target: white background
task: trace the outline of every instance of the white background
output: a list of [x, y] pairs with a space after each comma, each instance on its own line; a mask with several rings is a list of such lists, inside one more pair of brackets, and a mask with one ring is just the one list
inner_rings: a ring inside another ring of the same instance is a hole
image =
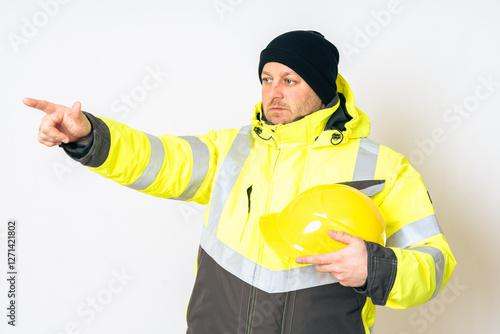
[[[62, 0], [22, 1], [0, 0], [0, 94], [1, 98], [0, 165], [0, 333], [184, 333], [185, 327], [184, 313], [193, 283], [195, 259], [204, 212], [204, 207], [145, 196], [100, 177], [68, 160], [60, 148], [47, 148], [36, 141], [42, 112], [25, 107], [21, 98], [28, 96], [68, 105], [81, 100], [84, 110], [123, 122], [152, 134], [203, 134], [209, 130], [248, 125], [254, 105], [261, 100], [257, 69], [259, 53], [273, 37], [290, 30], [309, 29], [320, 31], [341, 50], [340, 70], [357, 96], [357, 106], [371, 116], [372, 138], [408, 156], [421, 173], [431, 195], [441, 224], [459, 264], [446, 289], [432, 302], [406, 310], [378, 309], [376, 332], [386, 334], [441, 333], [497, 333], [500, 291], [498, 257], [499, 216], [498, 137], [500, 90], [499, 2], [493, 0], [393, 1], [275, 1], [251, 0], [132, 1]], [[7, 220], [14, 218], [18, 221], [18, 272], [17, 327], [7, 326], [6, 238]], [[157, 72], [156, 81], [151, 80], [149, 72]], [[131, 95], [130, 107], [124, 100]]]

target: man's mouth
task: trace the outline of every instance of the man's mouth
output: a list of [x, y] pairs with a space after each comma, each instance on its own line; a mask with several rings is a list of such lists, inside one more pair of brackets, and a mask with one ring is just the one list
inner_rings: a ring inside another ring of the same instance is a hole
[[282, 107], [276, 106], [275, 107], [273, 106], [269, 108], [269, 110], [278, 111], [286, 110], [287, 109]]

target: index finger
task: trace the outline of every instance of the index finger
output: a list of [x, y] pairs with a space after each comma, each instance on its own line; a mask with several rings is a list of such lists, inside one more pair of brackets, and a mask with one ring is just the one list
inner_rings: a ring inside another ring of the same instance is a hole
[[44, 111], [46, 113], [50, 114], [56, 111], [57, 109], [57, 105], [43, 100], [39, 100], [31, 98], [23, 98], [23, 103], [28, 106], [34, 108]]
[[333, 261], [333, 253], [326, 253], [322, 254], [306, 256], [302, 256], [295, 259], [298, 264], [312, 264], [316, 265], [329, 264]]

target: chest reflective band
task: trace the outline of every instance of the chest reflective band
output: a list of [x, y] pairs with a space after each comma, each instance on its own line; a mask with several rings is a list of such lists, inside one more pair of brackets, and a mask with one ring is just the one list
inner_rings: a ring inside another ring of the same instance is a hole
[[[223, 163], [213, 187], [209, 216], [207, 224], [203, 231], [201, 243], [202, 248], [222, 267], [245, 282], [269, 293], [285, 292], [339, 282], [332, 275], [318, 272], [314, 266], [308, 266], [276, 271], [264, 267], [254, 262], [225, 244], [217, 238], [217, 229], [224, 206], [242, 170], [244, 164], [251, 152], [254, 140], [251, 134], [252, 127], [248, 126], [241, 129], [233, 142]], [[373, 178], [375, 171], [378, 155], [378, 144], [366, 139], [363, 149], [359, 149], [356, 165], [359, 166], [356, 173], [358, 179]], [[383, 183], [375, 187], [383, 187]]]

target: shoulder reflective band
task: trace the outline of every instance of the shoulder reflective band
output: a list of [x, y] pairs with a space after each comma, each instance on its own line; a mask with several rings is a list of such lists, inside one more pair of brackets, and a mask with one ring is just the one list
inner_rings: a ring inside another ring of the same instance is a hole
[[374, 180], [375, 173], [378, 157], [379, 148], [379, 144], [366, 138], [361, 138], [359, 142], [359, 148], [358, 152], [352, 180], [354, 181], [363, 180]]
[[223, 268], [247, 283], [268, 293], [276, 293], [285, 292], [323, 285], [339, 282], [333, 276], [328, 273], [321, 273], [317, 271], [314, 265], [295, 268], [288, 270], [273, 271], [257, 264], [226, 245], [215, 236], [215, 234], [204, 227], [200, 246]]
[[237, 179], [240, 174], [244, 164], [252, 149], [254, 140], [251, 134], [252, 126], [248, 125], [249, 126], [242, 127], [231, 145], [226, 157], [223, 162], [214, 182], [211, 197], [211, 203], [207, 225], [209, 229], [215, 233], [218, 227], [219, 220], [224, 206], [235, 184]]
[[430, 299], [431, 299], [437, 296], [440, 290], [442, 284], [444, 273], [445, 260], [443, 255], [441, 251], [435, 247], [429, 246], [418, 246], [420, 247], [411, 248], [412, 251], [417, 251], [425, 253], [431, 255], [435, 263], [435, 279], [436, 285], [435, 290], [432, 295]]
[[192, 136], [180, 136], [179, 138], [186, 140], [190, 145], [192, 152], [193, 157], [191, 177], [187, 186], [183, 193], [179, 197], [170, 199], [181, 200], [185, 201], [194, 197], [196, 193], [203, 183], [207, 175], [209, 167], [210, 159], [210, 155], [208, 147], [198, 137]]
[[442, 233], [442, 231], [438, 223], [436, 216], [434, 214], [404, 226], [396, 232], [390, 236], [387, 240], [386, 247], [396, 247], [406, 249], [415, 245], [421, 241], [432, 236]]
[[142, 173], [137, 180], [133, 183], [127, 186], [135, 190], [143, 190], [150, 186], [154, 181], [160, 171], [164, 161], [165, 155], [165, 150], [162, 141], [158, 137], [145, 133], [148, 138], [150, 142], [150, 156], [148, 164]]

